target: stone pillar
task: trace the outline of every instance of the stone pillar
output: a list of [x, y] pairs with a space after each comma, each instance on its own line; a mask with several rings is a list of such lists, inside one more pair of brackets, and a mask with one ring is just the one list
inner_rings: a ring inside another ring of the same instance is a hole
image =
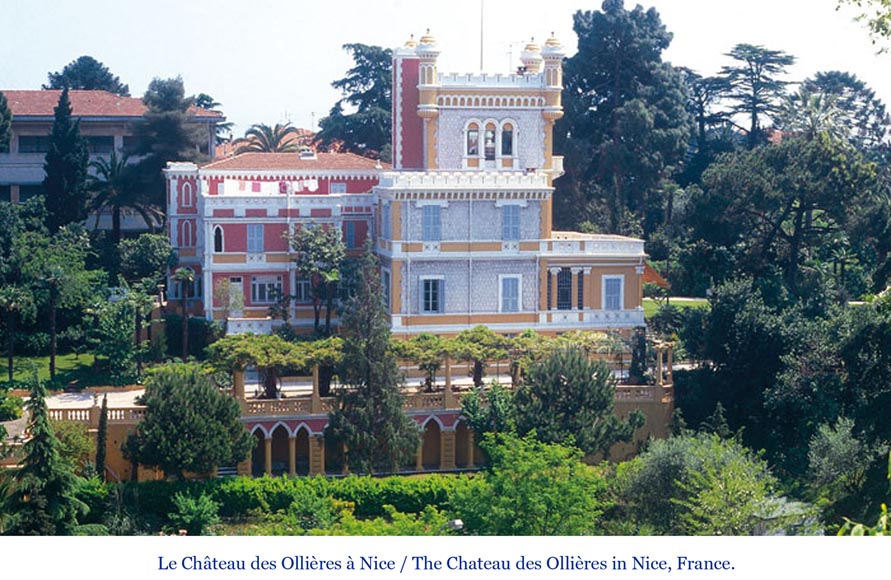
[[324, 437], [320, 434], [309, 436], [309, 471], [310, 475], [325, 474], [325, 442]]
[[446, 409], [457, 408], [459, 407], [455, 394], [452, 389], [451, 372], [451, 359], [447, 354], [444, 360], [445, 382], [443, 402]]
[[272, 441], [271, 437], [265, 437], [264, 440], [264, 449], [265, 453], [264, 462], [264, 470], [267, 475], [272, 475]]
[[467, 447], [466, 451], [468, 460], [467, 463], [467, 468], [471, 469], [475, 467], [474, 460], [474, 446], [475, 438], [473, 430], [468, 430]]
[[673, 345], [670, 344], [667, 348], [667, 379], [668, 383], [673, 385]]
[[416, 454], [416, 464], [415, 469], [419, 472], [424, 470], [423, 463], [423, 438], [418, 448]]
[[93, 392], [93, 403], [89, 411], [89, 421], [90, 429], [98, 429], [99, 421], [101, 413], [101, 408], [99, 402], [99, 397], [98, 393]]
[[557, 279], [558, 275], [562, 268], [557, 267], [553, 267], [548, 269], [549, 277], [549, 282], [551, 289], [551, 299], [547, 309], [552, 310], [557, 310], [557, 298], [558, 294], [557, 287]]
[[251, 458], [249, 457], [243, 461], [239, 462], [236, 467], [237, 475], [242, 476], [247, 476], [251, 475]]
[[584, 286], [583, 291], [583, 300], [587, 303], [583, 304], [583, 309], [593, 309], [595, 304], [593, 300], [594, 293], [593, 290], [594, 285], [591, 266], [587, 266], [582, 268]]
[[289, 455], [288, 459], [289, 467], [289, 475], [293, 476], [296, 475], [296, 436], [289, 436], [288, 443], [288, 451]]
[[320, 369], [318, 363], [312, 366], [312, 383], [311, 406], [311, 412], [315, 414], [322, 412], [322, 406], [320, 394]]
[[456, 469], [455, 454], [456, 434], [454, 430], [442, 430], [440, 434], [440, 470], [452, 470]]
[[664, 382], [663, 379], [663, 351], [660, 346], [657, 350], [656, 373], [656, 381], [659, 386], [662, 386]]
[[578, 289], [579, 277], [583, 271], [581, 267], [573, 267], [571, 270], [571, 297], [570, 304], [574, 306], [570, 309], [582, 309], [583, 305], [583, 302], [579, 302], [578, 297]]
[[233, 379], [234, 395], [237, 400], [241, 401], [245, 400], [245, 373], [243, 369], [233, 371]]

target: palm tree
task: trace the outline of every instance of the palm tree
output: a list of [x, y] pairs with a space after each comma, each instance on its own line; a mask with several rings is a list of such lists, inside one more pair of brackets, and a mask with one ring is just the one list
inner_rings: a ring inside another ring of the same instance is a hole
[[139, 213], [153, 232], [156, 228], [155, 224], [163, 223], [163, 213], [145, 201], [135, 171], [128, 164], [128, 155], [119, 156], [113, 150], [107, 159], [101, 157], [89, 163], [97, 174], [90, 179], [89, 187], [93, 195], [90, 206], [91, 211], [96, 213], [96, 225], [98, 226], [99, 212], [110, 209], [112, 218], [112, 239], [116, 246], [121, 240], [121, 213], [124, 208], [132, 209]]
[[239, 154], [249, 152], [297, 152], [302, 144], [300, 131], [289, 123], [282, 124], [278, 123], [273, 127], [261, 123], [252, 125], [245, 133], [245, 137], [237, 139], [234, 143], [238, 146], [235, 153]]
[[187, 304], [189, 291], [195, 279], [195, 274], [194, 270], [188, 267], [179, 267], [174, 274], [174, 280], [179, 281], [182, 316], [182, 361], [188, 360], [188, 321]]

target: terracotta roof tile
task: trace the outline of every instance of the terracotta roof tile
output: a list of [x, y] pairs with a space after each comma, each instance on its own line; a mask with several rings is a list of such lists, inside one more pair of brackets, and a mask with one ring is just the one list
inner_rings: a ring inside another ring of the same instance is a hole
[[288, 171], [361, 170], [376, 170], [379, 164], [381, 169], [390, 169], [389, 164], [350, 153], [317, 153], [315, 158], [302, 157], [297, 153], [244, 153], [239, 155], [222, 159], [203, 165], [202, 169], [208, 170], [257, 171], [275, 170]]
[[[147, 109], [141, 99], [132, 97], [122, 97], [106, 91], [94, 90], [70, 90], [69, 95], [72, 106], [73, 115], [79, 117], [142, 117]], [[61, 90], [1, 90], [7, 98], [13, 117], [52, 117], [60, 96]], [[223, 119], [222, 113], [192, 106], [191, 111], [196, 117]]]

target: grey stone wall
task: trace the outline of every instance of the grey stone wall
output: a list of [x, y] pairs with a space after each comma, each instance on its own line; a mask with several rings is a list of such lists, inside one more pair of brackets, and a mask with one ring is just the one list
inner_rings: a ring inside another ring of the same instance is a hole
[[[489, 241], [501, 239], [502, 209], [496, 206], [494, 201], [450, 201], [447, 207], [441, 207], [441, 217], [442, 241]], [[422, 208], [417, 207], [414, 201], [403, 202], [402, 214], [403, 218], [402, 239], [406, 240], [417, 241], [422, 239]], [[529, 201], [527, 207], [521, 208], [521, 240], [540, 240], [540, 202]], [[472, 214], [467, 211], [471, 203], [473, 205]]]

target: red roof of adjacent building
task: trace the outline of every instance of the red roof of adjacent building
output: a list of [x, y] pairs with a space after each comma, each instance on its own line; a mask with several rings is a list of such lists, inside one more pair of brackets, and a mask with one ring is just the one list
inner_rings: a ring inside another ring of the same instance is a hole
[[[78, 117], [142, 117], [147, 108], [140, 98], [124, 97], [102, 90], [69, 90], [69, 97], [72, 107], [72, 115]], [[62, 91], [58, 90], [3, 90], [14, 117], [52, 117]], [[223, 120], [223, 115], [219, 112], [192, 106], [189, 111], [196, 117]]]
[[239, 155], [211, 162], [202, 166], [202, 169], [216, 170], [251, 171], [289, 171], [360, 170], [389, 169], [389, 164], [350, 153], [317, 153], [314, 157], [302, 156], [298, 153], [244, 153]]

